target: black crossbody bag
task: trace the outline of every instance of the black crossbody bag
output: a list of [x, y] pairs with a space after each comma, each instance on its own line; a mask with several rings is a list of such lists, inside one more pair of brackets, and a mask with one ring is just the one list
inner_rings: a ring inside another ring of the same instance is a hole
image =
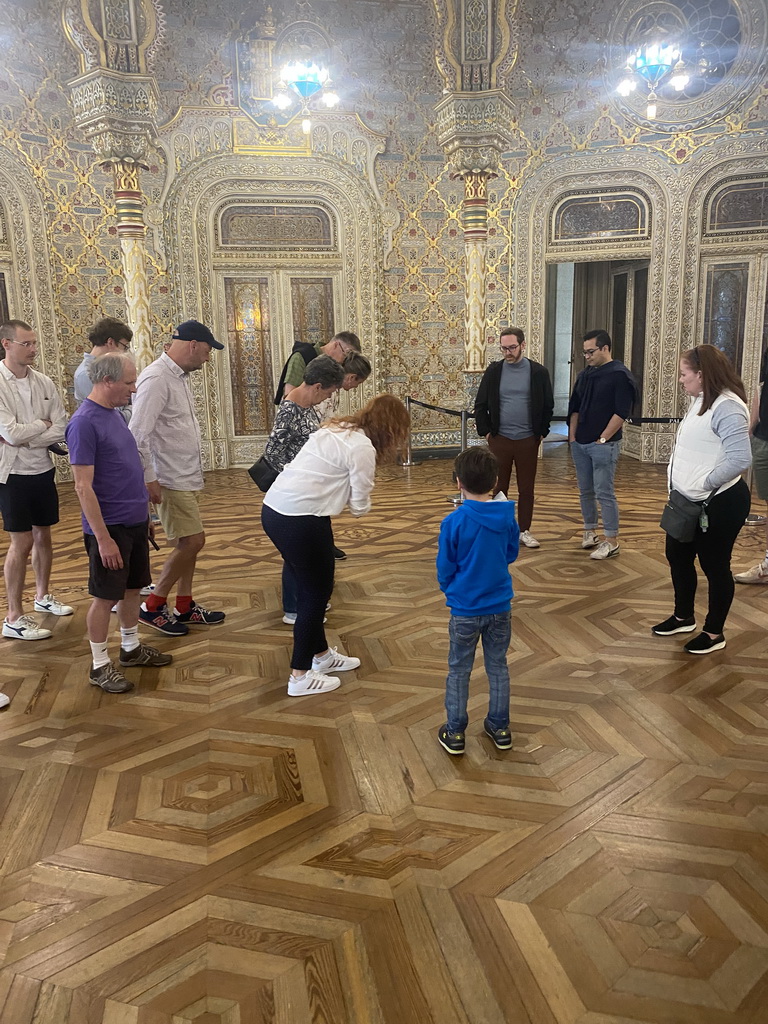
[[[708, 528], [707, 506], [718, 490], [713, 490], [707, 498], [701, 501], [692, 501], [673, 488], [670, 492], [662, 513], [660, 524], [661, 528], [671, 537], [681, 543], [691, 543], [695, 537], [697, 526], [701, 528], [702, 532], [706, 532]], [[672, 463], [670, 469], [670, 481], [672, 476]]]
[[250, 476], [262, 492], [266, 493], [279, 474], [277, 470], [268, 462], [266, 458], [262, 455], [250, 468], [248, 472]]

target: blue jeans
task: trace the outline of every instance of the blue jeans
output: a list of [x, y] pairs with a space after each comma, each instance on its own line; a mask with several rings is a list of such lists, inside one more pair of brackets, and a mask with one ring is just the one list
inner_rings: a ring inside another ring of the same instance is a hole
[[450, 640], [445, 702], [449, 732], [464, 732], [468, 723], [467, 707], [470, 679], [478, 640], [482, 637], [485, 666], [490, 692], [489, 701], [488, 722], [494, 729], [507, 728], [509, 724], [510, 683], [506, 657], [511, 637], [511, 610], [498, 614], [478, 616], [451, 616], [449, 624], [449, 636]]
[[619, 531], [619, 511], [614, 489], [614, 476], [620, 450], [620, 442], [610, 442], [602, 444], [596, 442], [584, 444], [572, 442], [570, 446], [579, 488], [581, 509], [585, 530], [596, 530], [598, 525], [598, 501], [600, 506], [605, 536], [616, 537]]

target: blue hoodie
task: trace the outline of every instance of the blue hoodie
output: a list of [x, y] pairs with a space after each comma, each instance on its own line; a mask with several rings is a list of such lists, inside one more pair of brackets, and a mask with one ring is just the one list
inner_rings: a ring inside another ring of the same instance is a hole
[[443, 520], [440, 529], [437, 562], [437, 573], [439, 586], [446, 596], [446, 602], [452, 613], [458, 616], [476, 616], [498, 614], [508, 610], [513, 593], [508, 565], [517, 558], [519, 546], [519, 528], [515, 518], [515, 501], [482, 501], [466, 500]]

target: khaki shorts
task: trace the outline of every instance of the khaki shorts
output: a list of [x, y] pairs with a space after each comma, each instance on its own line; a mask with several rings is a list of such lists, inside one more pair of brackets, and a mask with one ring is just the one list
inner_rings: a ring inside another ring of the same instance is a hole
[[752, 453], [753, 457], [753, 485], [759, 499], [768, 501], [768, 442], [760, 438], [753, 436], [751, 440]]
[[167, 538], [173, 540], [198, 534], [204, 532], [199, 510], [199, 492], [173, 490], [161, 487], [162, 502], [156, 506], [158, 514]]

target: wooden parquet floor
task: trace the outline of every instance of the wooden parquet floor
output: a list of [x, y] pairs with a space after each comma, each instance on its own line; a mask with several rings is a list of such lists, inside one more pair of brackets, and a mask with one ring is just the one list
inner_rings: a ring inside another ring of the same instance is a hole
[[[210, 539], [201, 562], [199, 600], [228, 609], [227, 623], [178, 641], [148, 637], [177, 658], [169, 669], [136, 671], [136, 692], [114, 697], [88, 685], [83, 552], [72, 491], [65, 485], [54, 572], [55, 592], [78, 607], [74, 618], [55, 621], [55, 639], [30, 645], [1, 641], [0, 687], [13, 701], [0, 716], [0, 1015], [1, 1024], [647, 1024], [764, 1024], [768, 1018], [768, 734], [767, 588], [738, 587], [725, 651], [703, 659], [684, 655], [681, 638], [653, 639], [648, 627], [671, 611], [671, 591], [658, 526], [664, 470], [622, 460], [618, 476], [623, 522], [621, 557], [597, 564], [578, 548], [580, 525], [574, 475], [562, 445], [549, 447], [541, 467], [535, 528], [543, 548], [522, 553], [514, 568], [512, 752], [497, 752], [481, 732], [486, 693], [481, 661], [473, 677], [467, 754], [451, 759], [438, 745], [447, 649], [447, 613], [433, 574], [437, 528], [452, 490], [448, 461], [383, 471], [370, 516], [336, 520], [336, 537], [351, 557], [339, 566], [329, 636], [363, 661], [334, 694], [297, 700], [286, 698], [290, 629], [281, 624], [278, 559], [258, 526], [260, 496], [242, 471], [210, 476], [203, 506]], [[749, 567], [763, 550], [761, 530], [743, 531], [734, 564]]]

